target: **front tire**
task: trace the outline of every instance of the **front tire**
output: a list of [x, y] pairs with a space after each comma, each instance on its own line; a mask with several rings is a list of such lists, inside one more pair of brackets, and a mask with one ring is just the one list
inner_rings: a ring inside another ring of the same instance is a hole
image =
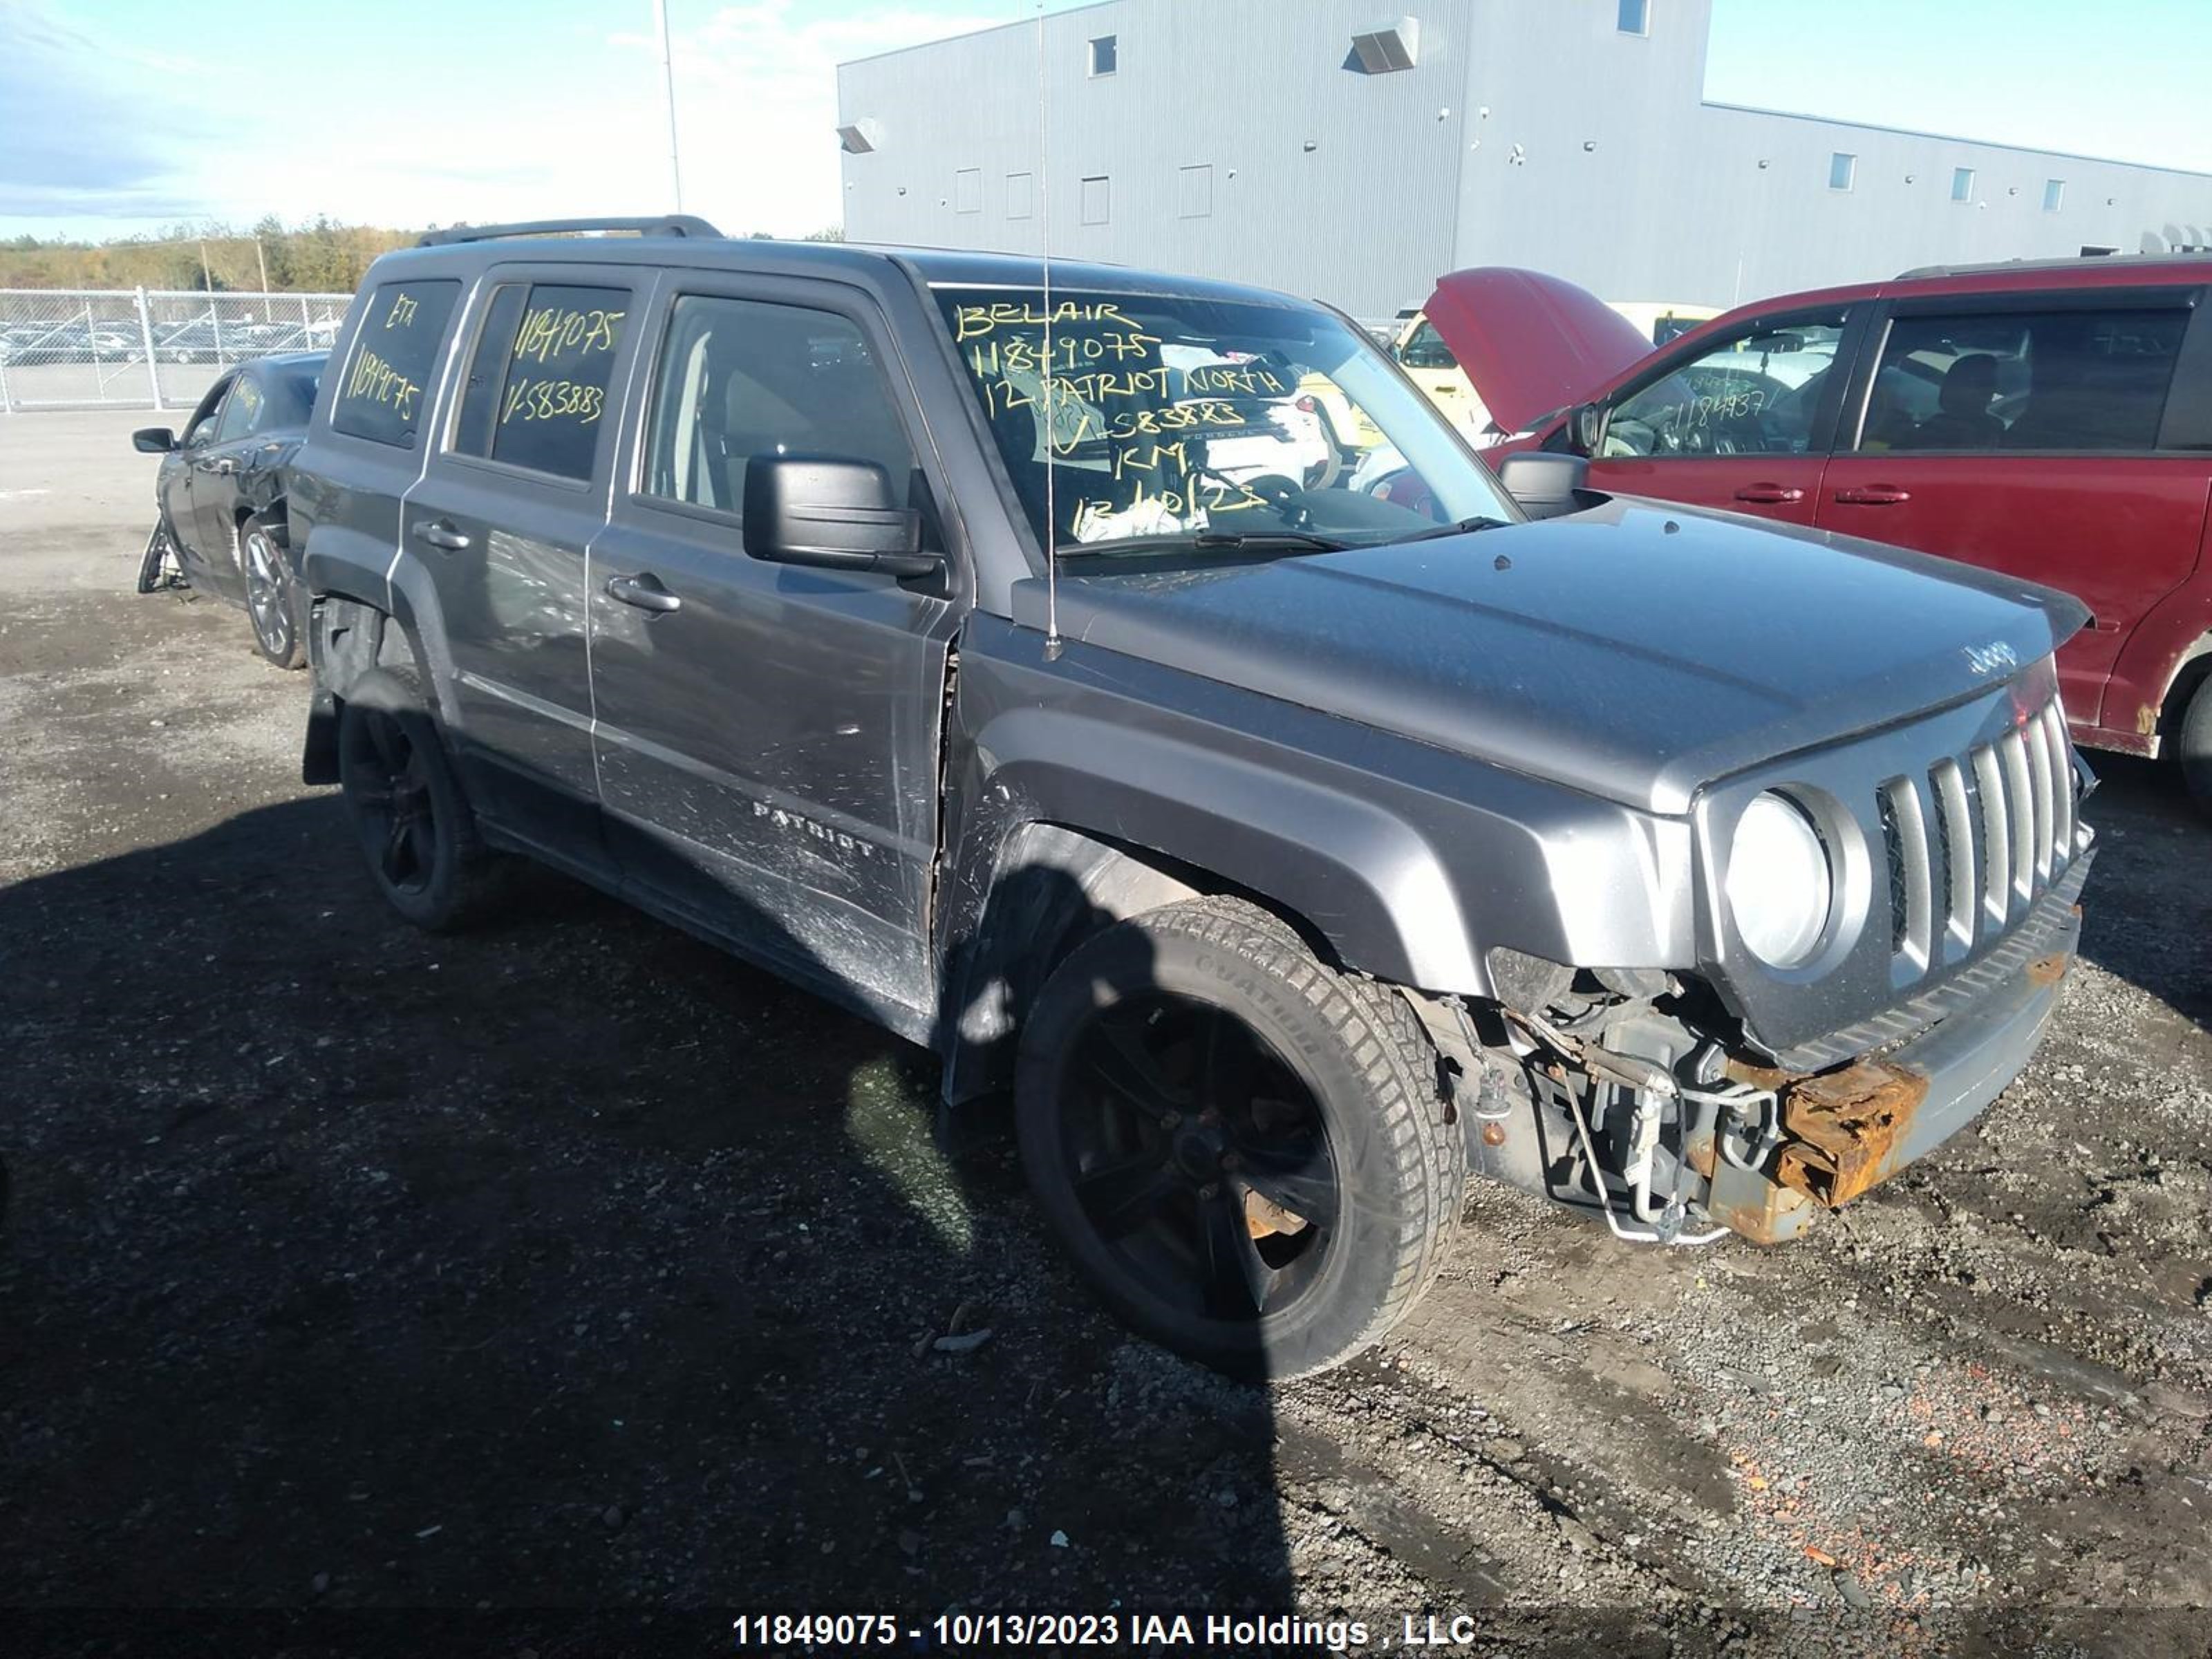
[[143, 553], [135, 590], [140, 595], [150, 594], [168, 586], [181, 585], [169, 574], [168, 567], [173, 556], [173, 547], [165, 520], [158, 514]]
[[1201, 899], [1170, 906], [1108, 928], [1073, 951], [1047, 983], [1024, 1024], [1017, 1073], [1017, 1121], [1024, 1165], [1050, 1228], [1101, 1298], [1141, 1334], [1184, 1356], [1241, 1377], [1288, 1377], [1328, 1369], [1383, 1338], [1434, 1279], [1466, 1194], [1465, 1144], [1446, 1118], [1435, 1054], [1410, 1007], [1393, 991], [1330, 970], [1279, 921], [1237, 900]]
[[258, 517], [249, 516], [239, 526], [239, 550], [248, 611], [257, 652], [274, 665], [289, 671], [303, 666], [306, 661], [294, 581], [283, 551], [273, 532]]
[[343, 805], [379, 892], [405, 920], [428, 932], [451, 932], [484, 917], [505, 895], [507, 863], [483, 848], [434, 721], [398, 677], [379, 669], [362, 676], [341, 706], [337, 727], [338, 773]]

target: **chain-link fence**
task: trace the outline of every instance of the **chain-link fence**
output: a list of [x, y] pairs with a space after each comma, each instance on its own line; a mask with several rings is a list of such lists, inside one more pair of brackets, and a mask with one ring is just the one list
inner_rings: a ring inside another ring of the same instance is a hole
[[225, 366], [277, 353], [329, 349], [351, 296], [341, 294], [165, 292], [144, 290], [0, 289], [0, 410], [89, 407], [190, 408]]

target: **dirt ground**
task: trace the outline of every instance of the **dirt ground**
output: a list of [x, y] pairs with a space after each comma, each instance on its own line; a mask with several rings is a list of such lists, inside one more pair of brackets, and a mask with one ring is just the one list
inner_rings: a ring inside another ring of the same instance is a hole
[[[153, 459], [128, 452], [129, 417], [101, 413], [0, 419], [0, 1137], [13, 1193], [0, 1253], [0, 1650], [91, 1652], [95, 1632], [163, 1628], [143, 1609], [210, 1608], [229, 1654], [307, 1634], [410, 1651], [704, 1651], [727, 1647], [726, 1623], [696, 1611], [1259, 1610], [1366, 1622], [1365, 1650], [1403, 1644], [1403, 1618], [1474, 1616], [1473, 1651], [1532, 1650], [1603, 1635], [1607, 1651], [2206, 1651], [2212, 1543], [2212, 841], [2157, 769], [2104, 757], [2084, 954], [2042, 1054], [1976, 1127], [1788, 1248], [1639, 1250], [1500, 1189], [1478, 1187], [1448, 1276], [1387, 1350], [1327, 1378], [1266, 1390], [1234, 1388], [1124, 1337], [1048, 1249], [993, 1125], [955, 1158], [932, 1137], [934, 1068], [921, 1054], [660, 926], [550, 877], [503, 925], [452, 939], [410, 932], [372, 897], [330, 793], [297, 781], [305, 683], [254, 658], [239, 612], [128, 591], [149, 513]], [[457, 1615], [439, 1644], [403, 1608]], [[932, 1338], [984, 1329], [981, 1346], [941, 1352]]]

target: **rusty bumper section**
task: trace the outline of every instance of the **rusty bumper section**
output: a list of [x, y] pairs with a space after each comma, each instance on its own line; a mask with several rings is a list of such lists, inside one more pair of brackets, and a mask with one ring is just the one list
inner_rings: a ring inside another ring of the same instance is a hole
[[1978, 1004], [1951, 1016], [1914, 1040], [1881, 1056], [1808, 1077], [1741, 1067], [1739, 1080], [1773, 1092], [1778, 1103], [1782, 1139], [1769, 1170], [1757, 1171], [1723, 1164], [1715, 1167], [1708, 1209], [1716, 1221], [1758, 1243], [1774, 1243], [1796, 1235], [1821, 1211], [1844, 1204], [1938, 1146], [1981, 1112], [2024, 1067], [2038, 1044], [2078, 940], [2081, 912], [2075, 907], [2052, 943], [2057, 947], [2030, 962]]

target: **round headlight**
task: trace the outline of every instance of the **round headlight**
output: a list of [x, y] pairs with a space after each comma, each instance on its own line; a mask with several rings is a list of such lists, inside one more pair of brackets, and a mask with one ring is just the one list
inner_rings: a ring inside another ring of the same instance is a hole
[[1767, 792], [1756, 797], [1744, 811], [1735, 832], [1725, 884], [1726, 898], [1739, 935], [1753, 954], [1772, 967], [1798, 968], [1812, 957], [1826, 930], [1832, 903], [1832, 879], [1827, 853], [1808, 815], [1788, 797]]

